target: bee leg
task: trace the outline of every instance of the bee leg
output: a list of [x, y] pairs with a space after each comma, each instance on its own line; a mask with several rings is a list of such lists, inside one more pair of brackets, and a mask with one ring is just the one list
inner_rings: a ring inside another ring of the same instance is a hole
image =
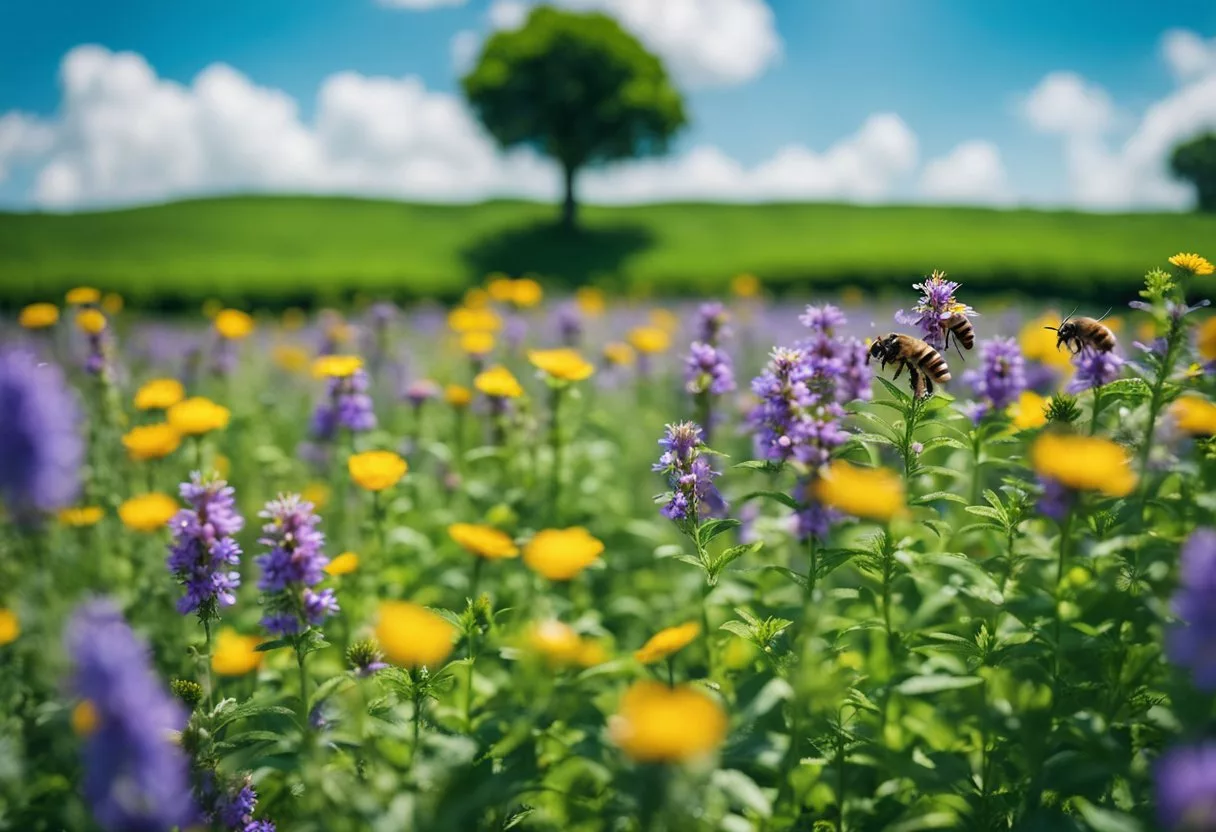
[[[905, 362], [900, 362], [897, 367], [893, 380], [898, 379], [903, 370], [905, 366]], [[915, 370], [910, 370], [910, 372], [915, 372]]]
[[914, 398], [919, 399], [923, 397], [924, 389], [923, 376], [917, 369], [909, 367], [910, 377], [910, 383]]
[[932, 380], [926, 372], [923, 376], [925, 389], [925, 397], [927, 398], [932, 396], [934, 392], [934, 386]]

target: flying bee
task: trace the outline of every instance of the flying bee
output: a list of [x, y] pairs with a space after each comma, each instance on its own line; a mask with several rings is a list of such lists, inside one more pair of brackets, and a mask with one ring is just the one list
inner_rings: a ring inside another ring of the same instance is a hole
[[932, 395], [934, 382], [943, 383], [950, 381], [951, 375], [946, 361], [938, 351], [924, 341], [909, 335], [890, 333], [876, 339], [871, 345], [866, 359], [867, 365], [872, 357], [881, 360], [884, 370], [889, 363], [897, 363], [896, 380], [905, 367], [909, 370], [911, 385], [915, 398], [922, 398]]
[[1057, 349], [1066, 344], [1074, 355], [1086, 348], [1099, 352], [1110, 352], [1115, 348], [1117, 341], [1112, 330], [1100, 322], [1106, 318], [1105, 314], [1099, 319], [1084, 317], [1073, 318], [1071, 313], [1061, 323], [1059, 327], [1044, 327], [1057, 333]]
[[[948, 350], [950, 342], [950, 335], [954, 334], [956, 347], [961, 343], [963, 348], [970, 351], [975, 345], [975, 333], [974, 328], [967, 315], [962, 312], [954, 312], [945, 322], [945, 338], [944, 349]], [[960, 358], [963, 354], [959, 349]]]

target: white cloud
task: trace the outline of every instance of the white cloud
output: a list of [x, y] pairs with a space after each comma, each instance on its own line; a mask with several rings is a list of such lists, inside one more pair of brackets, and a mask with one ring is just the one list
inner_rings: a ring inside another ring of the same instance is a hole
[[1114, 111], [1109, 96], [1104, 89], [1089, 83], [1077, 74], [1069, 72], [1057, 72], [1046, 75], [1022, 103], [1022, 112], [1032, 125], [1041, 132], [1074, 135], [1102, 133], [1112, 125]]
[[478, 32], [471, 30], [461, 30], [454, 35], [450, 45], [453, 67], [457, 74], [463, 77], [473, 66], [481, 47], [482, 37]]
[[1216, 38], [1205, 41], [1197, 34], [1189, 30], [1175, 29], [1164, 34], [1162, 41], [1162, 50], [1164, 58], [1177, 79], [1187, 81], [1216, 71]]
[[393, 8], [402, 8], [410, 10], [424, 10], [446, 6], [460, 6], [465, 4], [466, 0], [376, 0], [380, 5]]
[[488, 12], [488, 19], [493, 29], [515, 29], [521, 26], [526, 19], [530, 11], [530, 5], [523, 0], [494, 0]]
[[921, 176], [919, 185], [921, 194], [933, 200], [957, 204], [1007, 204], [1012, 201], [1007, 175], [997, 147], [991, 141], [971, 140], [959, 144], [946, 155], [927, 162]]
[[11, 112], [0, 116], [0, 183], [6, 179], [9, 165], [34, 158], [48, 150], [54, 138], [53, 129], [35, 118], [19, 112]]

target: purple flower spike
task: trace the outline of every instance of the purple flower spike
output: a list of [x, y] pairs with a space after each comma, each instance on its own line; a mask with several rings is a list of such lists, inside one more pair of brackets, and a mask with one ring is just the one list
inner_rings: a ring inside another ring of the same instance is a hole
[[268, 503], [259, 516], [266, 520], [259, 543], [270, 548], [268, 553], [258, 556], [255, 561], [262, 571], [258, 586], [266, 595], [267, 613], [260, 622], [271, 633], [282, 636], [296, 634], [311, 626], [318, 626], [340, 609], [332, 589], [315, 592], [312, 588], [324, 579], [324, 567], [330, 562], [322, 550], [325, 540], [323, 533], [316, 528], [321, 519], [314, 513], [312, 504], [302, 500], [298, 495], [286, 495]]
[[997, 337], [983, 343], [980, 348], [982, 368], [966, 371], [963, 375], [963, 381], [971, 386], [980, 401], [972, 416], [977, 422], [990, 412], [998, 412], [1015, 402], [1027, 386], [1024, 360], [1018, 345], [1013, 339]]
[[1076, 371], [1074, 376], [1067, 386], [1067, 392], [1074, 394], [1106, 385], [1116, 380], [1121, 373], [1124, 361], [1112, 352], [1099, 352], [1085, 347], [1074, 357], [1073, 362]]
[[725, 502], [712, 482], [718, 475], [703, 454], [702, 429], [693, 422], [667, 425], [665, 436], [658, 442], [664, 451], [652, 470], [666, 475], [672, 496], [660, 513], [677, 522], [689, 520], [695, 521], [698, 517], [719, 515], [725, 512]]
[[204, 479], [200, 472], [194, 472], [189, 482], [180, 485], [180, 496], [190, 507], [180, 510], [171, 520], [172, 538], [166, 563], [169, 570], [184, 588], [185, 594], [177, 602], [178, 612], [182, 614], [198, 611], [200, 616], [208, 620], [218, 617], [218, 608], [235, 604], [235, 591], [240, 584], [240, 573], [233, 568], [239, 566], [241, 551], [233, 536], [243, 528], [244, 520], [235, 510], [234, 490], [218, 478]]
[[945, 348], [946, 323], [954, 314], [975, 315], [976, 311], [966, 304], [958, 302], [955, 295], [961, 284], [946, 279], [945, 273], [935, 271], [923, 283], [913, 284], [913, 288], [922, 292], [919, 302], [909, 311], [902, 310], [896, 313], [895, 318], [898, 323], [919, 328], [924, 341], [940, 351]]
[[1170, 749], [1157, 762], [1155, 774], [1158, 818], [1165, 830], [1193, 830], [1199, 832], [1216, 828], [1216, 743], [1209, 742], [1197, 745]]
[[1172, 609], [1182, 624], [1168, 634], [1166, 647], [1170, 660], [1176, 664], [1190, 669], [1195, 686], [1206, 691], [1216, 691], [1216, 529], [1201, 528], [1193, 532], [1182, 548], [1180, 560], [1180, 584], [1172, 600]]

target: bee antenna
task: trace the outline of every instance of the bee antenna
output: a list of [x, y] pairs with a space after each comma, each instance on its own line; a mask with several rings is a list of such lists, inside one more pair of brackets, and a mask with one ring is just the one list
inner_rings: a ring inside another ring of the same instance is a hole
[[1047, 326], [1042, 327], [1046, 330], [1057, 331], [1058, 333], [1058, 329], [1057, 327]]
[[1076, 312], [1079, 307], [1075, 307], [1073, 311], [1069, 313], [1070, 314], [1063, 319], [1062, 324], [1066, 322], [1071, 319]]
[[1099, 322], [1105, 319], [1110, 313], [1113, 309], [1113, 307], [1110, 307], [1098, 320]]

